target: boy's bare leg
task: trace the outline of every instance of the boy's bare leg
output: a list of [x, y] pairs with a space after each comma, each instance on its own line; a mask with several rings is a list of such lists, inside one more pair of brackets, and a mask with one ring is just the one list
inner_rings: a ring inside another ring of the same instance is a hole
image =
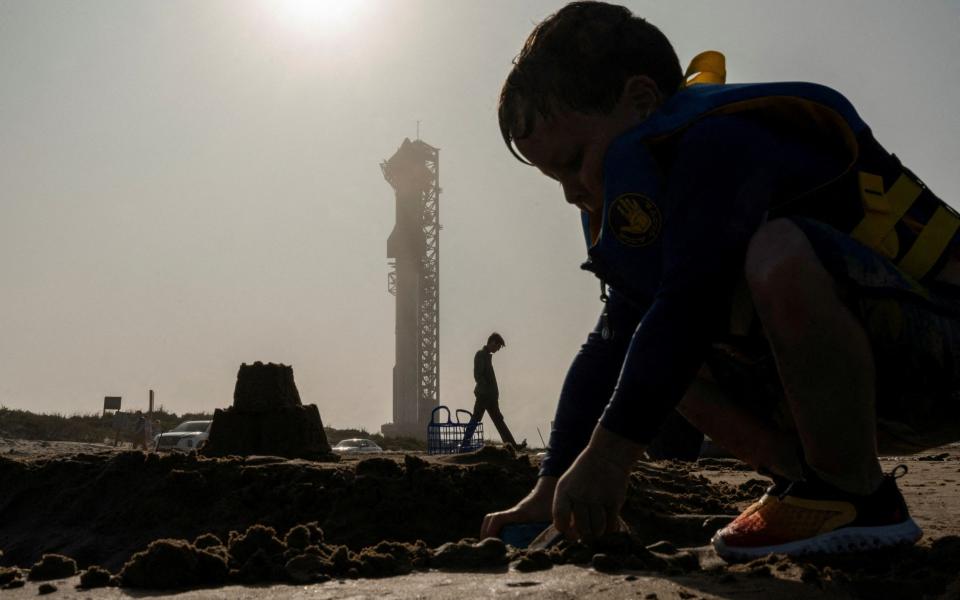
[[781, 430], [732, 401], [724, 395], [711, 376], [708, 369], [704, 367], [698, 377], [690, 387], [677, 409], [692, 424], [720, 446], [756, 469], [770, 472], [792, 480], [799, 480], [803, 474], [798, 454], [800, 444], [794, 433]]
[[877, 456], [875, 404], [875, 374], [872, 351], [864, 329], [838, 296], [834, 280], [823, 266], [802, 230], [789, 220], [779, 219], [763, 225], [750, 241], [745, 269], [753, 300], [770, 342], [808, 464], [825, 481], [845, 491], [860, 494], [871, 494], [883, 479]]

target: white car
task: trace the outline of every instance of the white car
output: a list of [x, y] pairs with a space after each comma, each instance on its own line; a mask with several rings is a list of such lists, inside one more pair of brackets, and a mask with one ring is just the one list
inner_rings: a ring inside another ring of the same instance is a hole
[[210, 420], [202, 421], [186, 421], [178, 425], [174, 428], [155, 437], [155, 447], [159, 450], [191, 450], [196, 448], [201, 442], [209, 437], [209, 431], [212, 421]]
[[374, 442], [367, 439], [354, 438], [352, 439], [346, 439], [341, 441], [336, 445], [332, 447], [333, 451], [339, 454], [364, 454], [381, 453], [384, 451]]

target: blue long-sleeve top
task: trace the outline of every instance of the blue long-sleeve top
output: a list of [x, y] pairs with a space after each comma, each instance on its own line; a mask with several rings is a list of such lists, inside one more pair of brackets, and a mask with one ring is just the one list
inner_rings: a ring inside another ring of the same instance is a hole
[[[643, 264], [609, 265], [591, 248], [591, 259], [585, 266], [612, 286], [606, 307], [612, 339], [602, 339], [600, 322], [574, 359], [564, 382], [541, 475], [560, 476], [584, 448], [596, 424], [639, 443], [648, 443], [692, 382], [705, 359], [711, 342], [723, 334], [728, 324], [731, 293], [741, 277], [749, 239], [767, 217], [770, 205], [806, 192], [840, 174], [849, 163], [839, 150], [817, 144], [816, 139], [779, 132], [748, 116], [730, 115], [702, 118], [673, 139], [652, 149], [662, 183], [659, 195], [651, 198], [662, 216], [661, 238], [648, 252], [636, 254]], [[633, 166], [616, 154], [614, 140], [605, 162], [605, 185], [623, 178]]]

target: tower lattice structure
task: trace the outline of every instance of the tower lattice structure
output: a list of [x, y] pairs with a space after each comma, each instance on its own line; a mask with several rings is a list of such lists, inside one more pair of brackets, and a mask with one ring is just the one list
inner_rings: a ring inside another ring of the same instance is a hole
[[439, 150], [419, 140], [405, 139], [395, 154], [381, 164], [383, 176], [395, 191], [396, 205], [396, 223], [387, 241], [387, 255], [390, 267], [388, 274], [388, 291], [396, 297], [396, 360], [393, 370], [393, 423], [382, 427], [385, 434], [425, 437], [431, 412], [439, 403], [439, 231]]

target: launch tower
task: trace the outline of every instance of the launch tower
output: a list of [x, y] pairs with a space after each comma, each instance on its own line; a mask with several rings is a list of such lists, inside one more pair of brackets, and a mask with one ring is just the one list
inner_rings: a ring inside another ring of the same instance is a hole
[[395, 191], [396, 207], [396, 223], [386, 243], [390, 269], [387, 281], [388, 291], [396, 297], [396, 357], [393, 372], [393, 422], [382, 427], [384, 435], [398, 435], [424, 438], [432, 409], [439, 405], [439, 191], [438, 150], [421, 141], [405, 139], [395, 154], [381, 164], [383, 176]]

